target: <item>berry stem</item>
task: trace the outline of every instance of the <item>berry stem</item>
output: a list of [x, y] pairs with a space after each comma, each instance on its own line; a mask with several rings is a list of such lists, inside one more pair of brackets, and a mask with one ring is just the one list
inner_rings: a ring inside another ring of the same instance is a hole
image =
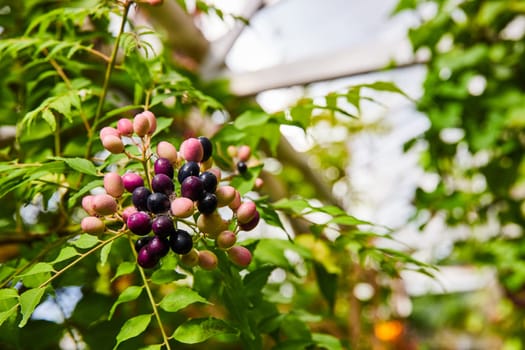
[[101, 94], [100, 96], [92, 126], [90, 130], [86, 150], [86, 154], [85, 158], [89, 159], [92, 149], [94, 139], [101, 115], [102, 115], [103, 107], [108, 91], [110, 78], [115, 64], [121, 38], [122, 34], [123, 34], [129, 11], [132, 1], [126, 1], [123, 3], [124, 9], [122, 16], [122, 19], [119, 31], [116, 37], [115, 42], [106, 70]]
[[[169, 338], [166, 333], [161, 319], [158, 310], [157, 305], [154, 298], [148, 283], [148, 281], [143, 268], [137, 264], [137, 267], [141, 276], [142, 281], [145, 288], [154, 314], [158, 325], [161, 332], [164, 344], [167, 350], [171, 350], [169, 342]], [[137, 253], [134, 247], [133, 241], [131, 239], [131, 235], [128, 234], [128, 239], [132, 252], [137, 260]]]

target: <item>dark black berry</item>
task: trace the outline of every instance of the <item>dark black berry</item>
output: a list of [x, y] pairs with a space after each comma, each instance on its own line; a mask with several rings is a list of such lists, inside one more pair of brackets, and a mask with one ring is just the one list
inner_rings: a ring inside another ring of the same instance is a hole
[[197, 206], [199, 211], [203, 214], [211, 214], [217, 207], [217, 198], [215, 194], [209, 193], [205, 193], [204, 197], [200, 200], [198, 201]]
[[137, 253], [138, 252], [139, 252], [141, 248], [147, 245], [150, 240], [154, 237], [152, 236], [146, 236], [140, 238], [136, 241], [134, 246]]
[[212, 154], [213, 148], [211, 141], [207, 138], [203, 136], [200, 136], [198, 139], [200, 142], [202, 146], [203, 150], [203, 156], [202, 161], [204, 162], [208, 160]]
[[142, 185], [141, 187], [136, 187], [132, 194], [132, 201], [133, 205], [137, 208], [138, 211], [145, 211], [148, 209], [147, 206], [147, 200], [150, 195], [151, 195], [151, 191]]
[[174, 185], [172, 180], [168, 175], [162, 174], [158, 174], [153, 177], [153, 178], [151, 183], [153, 191], [156, 192], [165, 193], [163, 194], [169, 195], [173, 193], [174, 189]]
[[161, 193], [155, 192], [150, 195], [147, 200], [147, 207], [149, 211], [156, 214], [163, 213], [168, 211], [170, 207], [170, 201], [168, 197], [168, 196], [163, 193]]
[[162, 237], [166, 237], [174, 233], [175, 229], [173, 221], [170, 217], [165, 215], [160, 215], [162, 216], [158, 216], [154, 219], [153, 220], [152, 225], [152, 229], [155, 234]]
[[181, 187], [181, 195], [194, 201], [198, 200], [202, 198], [204, 194], [204, 188], [202, 180], [196, 176], [190, 176], [183, 180]]
[[190, 176], [198, 176], [200, 171], [200, 168], [198, 163], [197, 162], [193, 162], [189, 161], [191, 162], [187, 162], [179, 169], [178, 176], [178, 180], [181, 185], [185, 178], [189, 177]]
[[140, 211], [142, 212], [137, 212], [133, 213], [128, 217], [127, 224], [128, 228], [134, 233], [138, 235], [147, 235], [151, 230], [151, 219], [147, 213]]
[[217, 182], [218, 184], [217, 177], [212, 173], [207, 171], [200, 174], [199, 177], [202, 180], [205, 192], [214, 193], [217, 187]]
[[155, 174], [162, 174], [166, 175], [170, 178], [172, 179], [174, 175], [174, 170], [173, 166], [169, 160], [165, 158], [159, 158], [155, 161], [154, 166], [154, 170]]
[[237, 169], [240, 174], [245, 174], [248, 168], [245, 162], [239, 161], [237, 164]]
[[193, 243], [191, 235], [186, 231], [179, 229], [177, 229], [175, 233], [170, 236], [170, 246], [173, 251], [178, 254], [186, 254], [190, 252], [193, 247]]
[[165, 256], [169, 251], [170, 247], [169, 242], [167, 238], [160, 237], [158, 236], [154, 236], [149, 242], [147, 245], [147, 248], [150, 254], [153, 254], [160, 258], [161, 257]]
[[137, 262], [141, 267], [146, 268], [151, 268], [155, 266], [158, 262], [159, 260], [159, 256], [151, 253], [149, 250], [147, 245], [146, 245], [139, 250], [137, 258]]

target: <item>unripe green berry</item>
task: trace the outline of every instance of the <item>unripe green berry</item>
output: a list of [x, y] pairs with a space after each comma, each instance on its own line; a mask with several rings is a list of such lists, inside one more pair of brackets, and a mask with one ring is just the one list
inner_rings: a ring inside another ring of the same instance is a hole
[[133, 122], [133, 129], [136, 134], [140, 137], [144, 137], [149, 132], [150, 126], [149, 118], [145, 115], [142, 113], [138, 113], [140, 114], [135, 115]]
[[105, 228], [105, 226], [104, 222], [100, 219], [96, 217], [92, 216], [88, 216], [88, 217], [83, 218], [81, 222], [81, 227], [82, 231], [91, 234], [98, 234], [104, 232]]
[[242, 246], [232, 246], [227, 252], [229, 259], [235, 264], [240, 267], [246, 268], [244, 267], [246, 267], [250, 264], [252, 259], [252, 255], [250, 251], [246, 248]]
[[228, 249], [235, 245], [237, 239], [236, 235], [232, 231], [226, 230], [218, 234], [216, 238], [216, 244], [218, 248], [223, 249]]
[[106, 149], [113, 154], [119, 154], [123, 152], [124, 150], [124, 145], [122, 141], [119, 136], [111, 135], [106, 135], [105, 137], [101, 139], [104, 148]]
[[228, 228], [228, 223], [215, 211], [207, 216], [202, 214], [198, 217], [197, 222], [197, 226], [201, 232], [207, 234], [210, 238], [214, 238], [221, 232]]
[[104, 216], [114, 214], [117, 210], [117, 204], [114, 198], [107, 194], [99, 194], [95, 195], [92, 202], [94, 211], [99, 215]]
[[254, 217], [257, 210], [256, 211], [256, 206], [254, 202], [250, 201], [248, 201], [241, 203], [241, 204], [237, 209], [236, 213], [238, 222], [242, 224], [250, 222]]
[[215, 194], [217, 198], [217, 203], [218, 207], [222, 207], [230, 204], [235, 197], [235, 194], [236, 190], [234, 187], [230, 186], [222, 186], [217, 188]]
[[197, 249], [194, 248], [188, 253], [180, 256], [181, 263], [186, 266], [189, 267], [193, 267], [199, 264], [199, 253]]
[[194, 213], [194, 203], [191, 199], [183, 197], [176, 197], [171, 203], [171, 207], [170, 205], [172, 215], [179, 218], [186, 218], [190, 216]]
[[105, 174], [103, 182], [104, 182], [104, 187], [107, 193], [115, 198], [121, 197], [125, 190], [122, 178], [119, 174], [114, 172], [110, 172]]
[[207, 250], [203, 250], [198, 253], [198, 263], [200, 267], [206, 270], [212, 270], [216, 268], [218, 264], [218, 259], [216, 255], [211, 251]]

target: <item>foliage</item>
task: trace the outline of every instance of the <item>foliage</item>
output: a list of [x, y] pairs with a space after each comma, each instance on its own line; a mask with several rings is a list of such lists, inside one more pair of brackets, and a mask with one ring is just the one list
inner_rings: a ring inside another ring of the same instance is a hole
[[[168, 254], [155, 272], [136, 265], [131, 232], [110, 221], [105, 232], [97, 235], [82, 233], [79, 224], [85, 214], [80, 207], [81, 197], [101, 188], [103, 174], [112, 169], [123, 173], [128, 170], [144, 171], [121, 154], [108, 155], [97, 138], [100, 128], [150, 108], [158, 117], [158, 127], [152, 139], [153, 145], [164, 139], [178, 145], [186, 137], [206, 132], [212, 136], [215, 163], [231, 173], [236, 165], [226, 156], [230, 145], [249, 145], [263, 162], [266, 157], [279, 156], [280, 126], [286, 124], [308, 129], [320, 118], [329, 117], [332, 123], [349, 123], [360, 114], [359, 103], [367, 89], [401, 93], [395, 85], [382, 82], [351, 87], [346, 92], [329, 94], [321, 104], [305, 98], [287, 110], [270, 115], [253, 106], [241, 111], [222, 102], [226, 92], [204, 82], [174, 61], [168, 49], [157, 52], [143, 37], [154, 32], [134, 25], [128, 16], [132, 1], [53, 1], [37, 0], [9, 3], [10, 15], [0, 15], [3, 31], [0, 37], [0, 91], [1, 125], [16, 129], [16, 136], [1, 145], [0, 194], [4, 204], [0, 219], [0, 340], [3, 349], [24, 348], [36, 334], [45, 334], [44, 340], [31, 348], [57, 348], [63, 337], [75, 341], [78, 347], [148, 349], [188, 348], [206, 341], [206, 347], [255, 349], [315, 348], [340, 349], [356, 342], [355, 332], [344, 333], [355, 325], [348, 322], [347, 313], [359, 313], [350, 289], [360, 280], [357, 272], [366, 268], [384, 277], [397, 278], [403, 267], [429, 273], [432, 268], [411, 258], [408, 254], [376, 246], [377, 227], [352, 216], [326, 198], [308, 198], [251, 191], [258, 176], [264, 172], [263, 166], [252, 166], [246, 176], [233, 176], [232, 185], [255, 201], [268, 230], [284, 230], [285, 222], [300, 223], [307, 231], [288, 233], [288, 239], [248, 237], [241, 243], [254, 254], [254, 260], [245, 270], [231, 264], [224, 252], [216, 249], [220, 267], [212, 272], [197, 267], [180, 269], [175, 254]], [[39, 320], [31, 316], [43, 301], [63, 307], [59, 300], [72, 287], [80, 287], [82, 296], [70, 313], [61, 308], [61, 321]], [[223, 124], [214, 126], [210, 116], [213, 112], [234, 116]], [[108, 31], [116, 17], [120, 29], [115, 33]], [[196, 115], [202, 126], [193, 125], [191, 117]], [[297, 293], [283, 294], [285, 288], [292, 288]], [[338, 233], [330, 240], [328, 231]], [[274, 280], [281, 273], [286, 278]]]

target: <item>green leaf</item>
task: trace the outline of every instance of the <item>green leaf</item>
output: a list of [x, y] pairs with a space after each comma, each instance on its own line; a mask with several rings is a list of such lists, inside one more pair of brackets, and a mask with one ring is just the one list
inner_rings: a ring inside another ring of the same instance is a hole
[[93, 247], [99, 243], [100, 241], [97, 237], [89, 234], [83, 233], [85, 234], [82, 234], [76, 239], [71, 242], [72, 245], [78, 248], [83, 249], [87, 249]]
[[370, 84], [362, 84], [358, 86], [360, 87], [372, 89], [378, 91], [382, 91], [395, 93], [400, 94], [406, 97], [411, 100], [413, 100], [407, 94], [398, 87], [395, 83], [391, 82], [382, 81], [378, 81]]
[[186, 275], [179, 273], [174, 270], [157, 269], [152, 275], [150, 280], [154, 283], [159, 284], [164, 284], [168, 283], [185, 278], [187, 276]]
[[292, 120], [298, 123], [305, 130], [310, 124], [312, 114], [314, 107], [312, 99], [303, 99], [298, 101], [297, 105], [290, 109], [290, 113]]
[[78, 171], [78, 172], [90, 175], [97, 176], [97, 170], [94, 164], [90, 161], [86, 159], [75, 157], [77, 158], [72, 158], [54, 157], [53, 159], [57, 160], [61, 160], [65, 162], [68, 166], [74, 170]]
[[153, 345], [149, 345], [141, 348], [138, 350], [162, 350], [163, 344], [157, 344]]
[[255, 295], [262, 294], [262, 289], [266, 284], [270, 275], [275, 268], [275, 266], [264, 266], [260, 268], [251, 272], [243, 278], [243, 283], [245, 290], [246, 294], [250, 296]]
[[94, 188], [98, 187], [103, 186], [103, 180], [101, 179], [99, 180], [95, 180], [91, 181], [85, 185], [71, 196], [68, 201], [68, 205], [69, 207], [73, 207], [76, 203], [79, 198], [84, 196], [87, 193]]
[[181, 343], [190, 344], [194, 344], [203, 342], [214, 336], [225, 334], [236, 334], [235, 330], [223, 320], [210, 317], [210, 318], [189, 319], [177, 328], [173, 334], [173, 338]]
[[104, 266], [108, 260], [109, 254], [111, 250], [113, 242], [111, 242], [107, 244], [101, 249], [100, 256], [100, 262], [102, 266]]
[[137, 336], [141, 334], [145, 331], [149, 324], [151, 320], [152, 314], [148, 314], [146, 315], [139, 315], [127, 320], [121, 328], [116, 338], [117, 342], [113, 349], [117, 349], [120, 344], [124, 341]]
[[6, 311], [0, 312], [0, 326], [11, 316], [17, 311], [17, 307], [13, 307]]
[[163, 298], [159, 305], [162, 309], [168, 312], [176, 312], [182, 309], [191, 304], [198, 302], [209, 304], [209, 302], [192, 289], [184, 287], [179, 287], [174, 291]]
[[13, 288], [2, 288], [4, 289], [0, 289], [0, 300], [10, 299], [14, 298], [18, 298], [18, 292]]
[[39, 303], [45, 292], [45, 288], [33, 288], [35, 289], [30, 289], [21, 294], [19, 299], [21, 308], [21, 312], [23, 317], [18, 326], [20, 327], [24, 327], [32, 314], [34, 310]]
[[113, 281], [119, 277], [134, 272], [136, 268], [136, 262], [129, 262], [125, 261], [125, 262], [120, 263], [115, 274], [111, 280], [112, 281]]
[[330, 312], [333, 312], [335, 304], [336, 298], [337, 289], [338, 281], [338, 275], [334, 273], [329, 273], [324, 266], [320, 263], [314, 261], [314, 268], [316, 276], [318, 286], [323, 296], [327, 302], [329, 306]]
[[335, 224], [352, 226], [360, 224], [372, 224], [369, 222], [361, 220], [349, 215], [345, 215], [343, 216], [339, 216], [334, 218], [330, 220], [330, 223], [335, 223]]
[[261, 111], [255, 111], [249, 110], [240, 115], [234, 122], [234, 126], [238, 129], [242, 130], [250, 127], [257, 126], [261, 126], [267, 123], [271, 116]]
[[312, 338], [313, 340], [319, 348], [330, 350], [342, 350], [343, 348], [339, 339], [333, 336], [328, 334], [316, 333], [312, 333]]
[[33, 275], [41, 273], [51, 272], [55, 271], [52, 265], [48, 263], [40, 262], [31, 267], [31, 268], [24, 273], [19, 275], [19, 277], [21, 277]]
[[309, 203], [305, 200], [303, 199], [288, 199], [284, 198], [272, 204], [273, 207], [278, 210], [283, 210], [287, 211], [287, 210], [291, 211], [296, 214], [301, 214], [306, 208], [310, 208], [311, 207]]
[[132, 285], [127, 288], [120, 294], [118, 298], [112, 306], [109, 313], [108, 318], [108, 320], [111, 319], [118, 305], [127, 302], [137, 299], [140, 295], [142, 293], [143, 287], [135, 286]]
[[78, 251], [72, 247], [70, 246], [64, 246], [60, 251], [58, 255], [50, 264], [55, 264], [72, 258], [79, 255]]
[[245, 174], [240, 175], [233, 178], [230, 185], [237, 189], [241, 195], [245, 195], [245, 194], [253, 189], [255, 181], [259, 175], [263, 167], [263, 164], [248, 168]]
[[48, 124], [53, 132], [57, 131], [56, 130], [56, 120], [54, 115], [52, 111], [48, 108], [47, 108], [42, 111], [42, 117]]

